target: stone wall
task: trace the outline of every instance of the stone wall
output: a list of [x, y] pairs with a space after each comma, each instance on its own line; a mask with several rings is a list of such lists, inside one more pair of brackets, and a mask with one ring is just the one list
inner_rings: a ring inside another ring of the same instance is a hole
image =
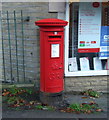
[[[3, 35], [3, 39], [4, 45], [3, 43], [4, 49], [5, 67], [5, 73], [6, 81], [10, 82], [12, 81], [16, 84], [19, 76], [19, 83], [32, 83], [36, 82], [37, 84], [35, 85], [39, 86], [39, 82], [40, 66], [40, 60], [39, 53], [40, 49], [39, 34], [39, 27], [35, 26], [35, 21], [45, 18], [57, 18], [57, 13], [50, 13], [49, 10], [49, 5], [47, 2], [43, 3], [37, 2], [31, 2], [29, 3], [25, 2], [21, 3], [17, 2], [13, 3], [9, 2], [11, 3], [2, 3], [2, 21]], [[16, 32], [17, 40], [17, 46], [18, 64], [18, 71], [19, 75], [17, 74], [16, 55], [16, 45], [15, 34], [14, 15], [14, 10], [16, 13], [16, 28], [17, 34]], [[11, 57], [12, 67], [10, 64], [10, 59], [9, 40], [8, 30], [7, 19], [7, 10], [9, 14], [9, 19], [10, 25], [9, 23], [10, 34], [11, 52]], [[24, 37], [22, 40], [22, 26], [21, 15], [21, 11], [22, 9], [23, 17], [23, 31]], [[11, 76], [11, 67], [12, 69], [12, 79]], [[21, 44], [24, 44], [24, 52], [23, 50], [23, 45]], [[24, 75], [25, 73], [25, 77], [24, 79]], [[28, 19], [29, 17], [29, 21]], [[24, 57], [24, 61], [23, 59]]]
[[86, 76], [88, 77], [69, 77], [65, 78], [65, 91], [69, 92], [76, 91], [82, 91], [90, 89], [97, 90], [95, 91], [107, 92], [108, 81], [108, 77], [106, 76], [90, 76], [92, 77]]

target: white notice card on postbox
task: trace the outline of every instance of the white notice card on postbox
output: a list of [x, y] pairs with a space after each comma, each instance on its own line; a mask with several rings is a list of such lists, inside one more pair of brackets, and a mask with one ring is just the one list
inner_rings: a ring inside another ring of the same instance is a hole
[[89, 67], [89, 61], [88, 57], [82, 57], [84, 58], [80, 58], [80, 65], [81, 71], [89, 71], [90, 70]]
[[60, 45], [58, 44], [51, 44], [51, 56], [52, 58], [59, 57], [59, 49]]

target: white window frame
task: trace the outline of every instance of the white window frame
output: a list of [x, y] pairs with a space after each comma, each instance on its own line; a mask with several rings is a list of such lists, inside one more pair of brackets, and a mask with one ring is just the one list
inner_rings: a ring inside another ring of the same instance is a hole
[[[64, 73], [66, 77], [81, 76], [90, 76], [105, 75], [109, 75], [109, 70], [97, 70], [83, 71], [69, 72], [68, 69], [68, 61], [69, 49], [68, 51], [69, 47], [69, 23], [65, 28], [65, 52], [64, 50], [65, 56], [65, 62]], [[65, 16], [65, 20], [69, 22], [69, 2], [66, 2], [66, 8], [65, 12], [66, 10]]]

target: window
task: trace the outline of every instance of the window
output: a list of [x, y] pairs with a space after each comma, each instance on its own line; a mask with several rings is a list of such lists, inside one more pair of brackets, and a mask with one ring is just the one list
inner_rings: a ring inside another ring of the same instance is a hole
[[[65, 76], [84, 76], [103, 75], [107, 75], [107, 71], [109, 68], [109, 58], [108, 60], [109, 54], [109, 49], [108, 51], [109, 45], [109, 3], [107, 2], [103, 3], [93, 2], [82, 2], [78, 3], [74, 2], [76, 3], [71, 3], [69, 7], [70, 8], [69, 19], [69, 42], [67, 38], [65, 38], [65, 42], [66, 40], [68, 44], [65, 43], [65, 51], [69, 50], [67, 51], [69, 52], [65, 54], [69, 54], [64, 56], [68, 58], [65, 58]], [[68, 12], [68, 8], [66, 11]], [[66, 19], [68, 17], [67, 15]], [[68, 28], [66, 28], [67, 29], [68, 31]]]

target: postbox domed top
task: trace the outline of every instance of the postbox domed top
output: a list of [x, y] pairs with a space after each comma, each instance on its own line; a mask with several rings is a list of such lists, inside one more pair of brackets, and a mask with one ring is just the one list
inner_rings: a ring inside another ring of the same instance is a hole
[[47, 26], [45, 27], [50, 26], [48, 27], [52, 26], [50, 27], [55, 26], [63, 26], [63, 27], [67, 25], [68, 23], [69, 22], [59, 19], [53, 18], [50, 18], [46, 19], [42, 19], [35, 22], [35, 25], [42, 27], [43, 26]]

